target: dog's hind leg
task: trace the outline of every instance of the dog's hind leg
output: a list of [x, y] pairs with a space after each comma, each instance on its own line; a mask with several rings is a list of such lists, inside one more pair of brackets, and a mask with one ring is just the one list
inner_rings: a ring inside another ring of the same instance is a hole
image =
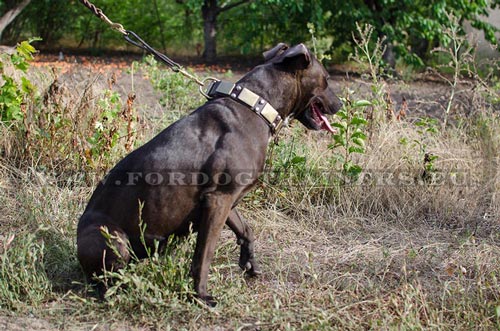
[[240, 252], [239, 265], [248, 275], [252, 276], [256, 276], [262, 273], [255, 259], [254, 254], [254, 237], [253, 232], [248, 223], [239, 213], [236, 208], [233, 208], [226, 222], [226, 223], [236, 235], [238, 244], [240, 245]]
[[[109, 271], [114, 271], [124, 267], [130, 261], [130, 253], [128, 247], [128, 237], [122, 229], [113, 225], [90, 224], [79, 230], [77, 236], [77, 255], [83, 270], [89, 281], [99, 284], [98, 288], [101, 296], [104, 295], [105, 289], [103, 285], [96, 281], [94, 277], [103, 274], [104, 270]], [[107, 239], [103, 233], [109, 234]]]
[[191, 271], [194, 281], [194, 286], [199, 298], [212, 307], [216, 305], [215, 299], [207, 293], [207, 282], [210, 263], [213, 257], [216, 245], [226, 220], [230, 212], [233, 201], [231, 194], [212, 192], [204, 195], [202, 217], [199, 222], [196, 246], [192, 263]]

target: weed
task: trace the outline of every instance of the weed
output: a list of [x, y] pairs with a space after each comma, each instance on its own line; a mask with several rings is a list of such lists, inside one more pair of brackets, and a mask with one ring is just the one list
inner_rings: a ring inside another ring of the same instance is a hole
[[316, 28], [314, 23], [307, 23], [307, 27], [309, 31], [311, 38], [312, 48], [314, 53], [320, 62], [322, 62], [325, 60], [331, 60], [331, 55], [326, 54], [331, 48], [333, 42], [333, 38], [329, 37], [318, 38], [316, 35]]
[[[29, 62], [33, 60], [33, 55], [36, 51], [31, 43], [39, 39], [33, 39], [28, 41], [24, 41], [17, 45], [13, 54], [4, 53], [0, 58], [0, 72], [2, 76], [3, 83], [0, 89], [0, 121], [8, 125], [19, 125], [21, 130], [26, 110], [26, 105], [30, 97], [34, 92], [35, 88], [25, 75], [29, 67]], [[16, 76], [16, 70], [22, 73], [19, 79]]]
[[5, 238], [1, 244], [0, 261], [0, 309], [17, 310], [24, 310], [27, 305], [39, 306], [42, 302], [48, 298], [51, 291], [51, 286], [46, 271], [44, 261], [44, 245], [43, 241], [39, 241], [34, 234], [17, 235], [13, 233]]
[[199, 106], [204, 99], [198, 91], [196, 86], [187, 78], [168, 69], [161, 69], [157, 61], [151, 56], [147, 56], [141, 64], [135, 64], [144, 71], [154, 88], [162, 94], [159, 101], [162, 106], [169, 111], [165, 115], [167, 118], [166, 125], [170, 124], [184, 115], [189, 111]]
[[419, 159], [423, 161], [423, 171], [421, 177], [424, 181], [428, 181], [432, 178], [432, 174], [436, 172], [435, 161], [440, 157], [437, 155], [435, 155], [428, 151], [428, 146], [426, 142], [427, 135], [435, 135], [439, 133], [438, 126], [439, 123], [437, 119], [431, 118], [419, 118], [414, 124], [417, 128], [416, 132], [418, 133], [419, 139], [413, 140], [414, 145], [418, 147], [419, 153]]
[[444, 112], [443, 125], [442, 123], [443, 128], [446, 128], [455, 98], [458, 91], [458, 85], [461, 79], [461, 73], [466, 69], [468, 65], [474, 61], [474, 49], [468, 42], [466, 37], [460, 33], [462, 28], [458, 18], [450, 14], [448, 16], [450, 26], [444, 30], [444, 39], [448, 40], [447, 44], [432, 50], [432, 53], [440, 53], [449, 58], [449, 63], [440, 66], [441, 69], [446, 68], [451, 68], [452, 78], [447, 77], [438, 72], [441, 78], [449, 84], [451, 89]]
[[362, 70], [367, 70], [369, 77], [369, 83], [372, 94], [370, 101], [371, 105], [368, 108], [369, 112], [367, 113], [366, 118], [369, 122], [368, 129], [371, 136], [379, 125], [386, 122], [388, 106], [387, 99], [388, 94], [385, 83], [380, 77], [383, 64], [382, 58], [385, 51], [384, 39], [377, 38], [375, 42], [372, 41], [374, 29], [369, 23], [363, 27], [356, 22], [357, 31], [357, 35], [353, 34], [353, 39], [355, 43], [354, 54], [351, 54], [349, 58], [353, 60], [361, 66]]
[[[119, 94], [111, 90], [106, 90], [103, 96], [98, 103], [100, 110], [92, 119], [91, 126], [93, 129], [93, 133], [87, 140], [89, 146], [85, 153], [86, 159], [91, 169], [99, 170], [108, 168], [113, 165], [109, 161], [113, 162], [117, 153], [121, 154], [132, 149], [137, 134], [133, 129], [136, 125], [137, 119], [134, 115], [133, 106], [134, 95], [130, 94], [127, 99], [126, 105], [124, 110], [121, 102], [121, 98]], [[124, 145], [122, 140], [125, 140]]]
[[338, 129], [337, 133], [333, 134], [333, 138], [334, 142], [328, 146], [331, 150], [340, 147], [344, 150], [344, 154], [335, 154], [333, 157], [334, 163], [340, 162], [343, 173], [355, 181], [358, 177], [362, 170], [361, 166], [353, 162], [353, 154], [365, 154], [365, 142], [367, 137], [364, 131], [367, 122], [363, 115], [362, 109], [367, 106], [371, 106], [371, 102], [365, 100], [351, 101], [350, 93], [343, 101], [344, 107], [337, 113], [337, 117], [341, 119], [331, 125]]
[[[140, 220], [140, 237], [147, 256], [146, 260], [139, 260], [131, 247], [127, 245], [129, 253], [132, 258], [130, 262], [122, 268], [117, 270], [105, 271], [103, 275], [98, 278], [107, 286], [106, 297], [108, 306], [128, 315], [137, 312], [165, 316], [165, 310], [168, 310], [167, 316], [174, 313], [174, 307], [187, 302], [195, 294], [191, 287], [189, 274], [191, 257], [194, 250], [195, 238], [191, 232], [186, 238], [171, 236], [161, 243], [155, 239], [153, 248], [147, 246], [145, 239], [146, 224]], [[103, 235], [106, 239], [109, 246], [117, 256], [121, 256], [114, 243], [122, 239], [103, 229]], [[142, 211], [143, 204], [139, 207]]]

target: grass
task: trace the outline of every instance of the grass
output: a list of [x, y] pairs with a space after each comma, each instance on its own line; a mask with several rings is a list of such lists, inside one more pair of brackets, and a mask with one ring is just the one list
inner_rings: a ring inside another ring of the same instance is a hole
[[[256, 235], [256, 251], [264, 274], [256, 279], [247, 279], [237, 265], [239, 250], [233, 234], [224, 229], [211, 270], [209, 282], [210, 290], [220, 300], [217, 308], [209, 309], [190, 299], [191, 282], [187, 274], [193, 239], [172, 243], [166, 254], [131, 263], [124, 272], [113, 275], [122, 286], [112, 287], [107, 301], [100, 302], [85, 283], [75, 255], [76, 224], [102, 171], [126, 153], [119, 143], [106, 147], [107, 156], [96, 164], [86, 163], [85, 144], [67, 145], [74, 133], [83, 142], [94, 133], [88, 126], [104, 109], [95, 101], [107, 97], [101, 86], [90, 76], [58, 93], [59, 100], [38, 110], [45, 115], [53, 114], [56, 105], [62, 119], [73, 118], [80, 111], [86, 114], [70, 122], [76, 130], [69, 134], [63, 126], [53, 140], [31, 140], [31, 154], [23, 153], [23, 138], [7, 127], [1, 127], [0, 190], [0, 319], [29, 330], [42, 328], [71, 330], [90, 329], [114, 330], [223, 329], [248, 330], [379, 330], [492, 330], [500, 328], [500, 178], [499, 173], [500, 139], [496, 131], [500, 124], [498, 113], [488, 102], [476, 102], [475, 116], [451, 116], [446, 130], [424, 130], [411, 118], [385, 121], [370, 133], [365, 153], [353, 156], [364, 169], [358, 182], [344, 185], [337, 179], [343, 174], [334, 154], [343, 152], [327, 149], [333, 138], [324, 133], [308, 132], [297, 123], [283, 131], [279, 145], [272, 150], [272, 169], [280, 169], [280, 175], [266, 178], [243, 200], [241, 211], [250, 221]], [[137, 102], [133, 105], [142, 118], [133, 121], [137, 129], [137, 145], [195, 106], [183, 90], [174, 97], [160, 100], [176, 111], [159, 117], [146, 114]], [[423, 178], [425, 153], [436, 154], [430, 178], [446, 178], [442, 183]], [[118, 116], [103, 133], [127, 128], [130, 120]], [[151, 85], [172, 83], [167, 76], [147, 67], [142, 73], [162, 80]], [[56, 122], [33, 123], [32, 130], [50, 127]], [[89, 176], [72, 176], [77, 163]], [[351, 87], [359, 98], [370, 98], [370, 93]], [[175, 93], [184, 82], [176, 82], [167, 88]], [[125, 103], [126, 96], [121, 96], [117, 108]], [[48, 146], [51, 153], [39, 153]]]

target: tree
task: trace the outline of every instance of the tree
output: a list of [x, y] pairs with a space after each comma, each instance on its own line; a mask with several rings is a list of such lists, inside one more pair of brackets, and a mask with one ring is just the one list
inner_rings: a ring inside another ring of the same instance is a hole
[[496, 43], [495, 33], [498, 29], [484, 21], [483, 17], [488, 16], [489, 10], [495, 8], [500, 5], [500, 0], [354, 0], [349, 1], [333, 2], [328, 7], [333, 13], [329, 26], [333, 28], [337, 45], [350, 41], [352, 33], [355, 29], [355, 22], [370, 23], [375, 29], [378, 35], [376, 37], [385, 38], [388, 52], [384, 57], [389, 64], [394, 65], [391, 52], [403, 58], [407, 63], [422, 64], [422, 60], [430, 51], [434, 47], [441, 43], [447, 43], [445, 30], [449, 25], [449, 14], [458, 18], [462, 24], [466, 19], [475, 27], [484, 31], [487, 39], [492, 43]]
[[252, 1], [253, 0], [242, 0], [231, 3], [229, 1], [222, 5], [219, 5], [219, 0], [205, 0], [201, 8], [202, 16], [203, 20], [204, 40], [205, 48], [203, 53], [203, 57], [205, 61], [210, 63], [214, 61], [216, 57], [216, 45], [217, 23], [217, 17], [222, 13], [228, 11], [233, 8]]
[[22, 11], [31, 1], [32, 0], [22, 0], [21, 2], [17, 1], [7, 1], [4, 5], [5, 9], [3, 10], [6, 10], [0, 19], [0, 39], [5, 29]]

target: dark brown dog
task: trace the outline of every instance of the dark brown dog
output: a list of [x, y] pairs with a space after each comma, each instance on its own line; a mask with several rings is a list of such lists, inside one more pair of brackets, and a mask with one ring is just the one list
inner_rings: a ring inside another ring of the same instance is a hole
[[[254, 68], [234, 85], [226, 83], [213, 85], [209, 93], [214, 98], [189, 115], [174, 123], [150, 141], [121, 160], [98, 186], [78, 224], [77, 235], [78, 257], [84, 271], [89, 278], [106, 270], [119, 268], [129, 261], [128, 242], [139, 258], [147, 255], [140, 239], [139, 216], [139, 203], [143, 204], [141, 218], [146, 226], [144, 236], [147, 245], [152, 247], [156, 239], [162, 243], [169, 235], [186, 235], [191, 223], [198, 234], [191, 270], [195, 289], [200, 299], [213, 306], [216, 300], [207, 293], [207, 278], [212, 257], [223, 226], [227, 224], [234, 232], [241, 247], [239, 264], [250, 275], [261, 273], [254, 257], [253, 232], [236, 210], [237, 203], [254, 185], [263, 169], [268, 143], [283, 121], [296, 118], [311, 130], [332, 130], [324, 114], [334, 114], [342, 105], [329, 86], [327, 72], [303, 44], [290, 48], [283, 43], [264, 53], [265, 63]], [[115, 237], [113, 251], [101, 233], [105, 229]]]

